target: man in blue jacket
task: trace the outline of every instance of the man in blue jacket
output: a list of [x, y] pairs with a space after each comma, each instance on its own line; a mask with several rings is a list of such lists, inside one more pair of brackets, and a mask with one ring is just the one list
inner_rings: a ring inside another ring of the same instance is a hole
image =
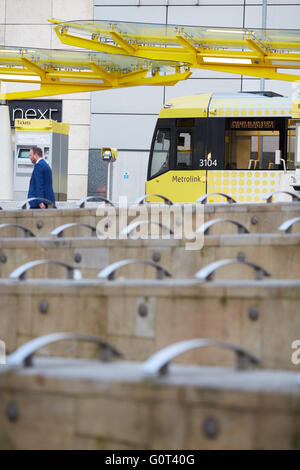
[[[43, 158], [42, 150], [40, 148], [35, 146], [30, 149], [30, 159], [34, 166], [34, 167], [30, 181], [30, 184], [28, 194], [28, 198], [39, 197], [50, 200], [51, 202], [55, 203], [55, 199], [53, 190], [52, 185], [52, 172], [50, 167], [48, 164]], [[32, 209], [36, 209], [40, 208], [43, 209], [47, 208], [47, 204], [41, 201], [37, 200], [29, 203]]]

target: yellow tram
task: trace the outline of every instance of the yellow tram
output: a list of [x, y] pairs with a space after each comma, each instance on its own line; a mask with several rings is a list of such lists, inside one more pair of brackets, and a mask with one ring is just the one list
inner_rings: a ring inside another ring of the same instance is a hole
[[[159, 115], [153, 137], [150, 154], [146, 187], [146, 194], [161, 194], [169, 198], [174, 202], [194, 202], [204, 194], [219, 192], [228, 194], [238, 202], [262, 202], [267, 195], [277, 190], [293, 190], [291, 183], [295, 167], [295, 141], [296, 119], [299, 113], [298, 102], [293, 102], [291, 98], [283, 97], [271, 92], [249, 92], [245, 93], [221, 93], [201, 94], [171, 99], [163, 107]], [[219, 202], [224, 199], [220, 196], [210, 196], [208, 202]], [[154, 196], [148, 201], [159, 201]]]

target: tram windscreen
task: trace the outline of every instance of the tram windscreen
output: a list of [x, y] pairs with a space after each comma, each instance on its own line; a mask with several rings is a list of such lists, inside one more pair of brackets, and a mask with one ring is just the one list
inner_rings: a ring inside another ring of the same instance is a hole
[[169, 129], [158, 129], [156, 135], [153, 149], [151, 165], [151, 170], [150, 174], [152, 178], [153, 177], [162, 173], [169, 170], [170, 152], [170, 143], [171, 137]]

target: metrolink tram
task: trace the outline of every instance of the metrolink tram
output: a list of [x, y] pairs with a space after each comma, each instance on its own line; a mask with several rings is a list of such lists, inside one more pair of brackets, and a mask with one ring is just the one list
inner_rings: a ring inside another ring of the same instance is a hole
[[[291, 98], [283, 97], [272, 92], [254, 92], [252, 93], [212, 94], [202, 94], [172, 99], [164, 105], [159, 115], [153, 137], [150, 154], [146, 186], [146, 194], [160, 194], [169, 198], [174, 202], [193, 202], [206, 193], [225, 193], [231, 196], [238, 202], [263, 202], [267, 195], [278, 190], [293, 190], [289, 183], [295, 173], [296, 131], [299, 125], [294, 117], [299, 119], [299, 101], [293, 102]], [[225, 200], [220, 196], [210, 196], [208, 202], [220, 202]], [[153, 195], [148, 201], [159, 201]]]

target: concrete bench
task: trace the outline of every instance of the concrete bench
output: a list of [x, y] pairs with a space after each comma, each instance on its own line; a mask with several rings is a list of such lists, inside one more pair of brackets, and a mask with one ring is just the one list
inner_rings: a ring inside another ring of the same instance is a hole
[[[232, 368], [172, 364], [162, 376], [153, 370], [153, 357], [144, 363], [123, 361], [103, 362], [80, 359], [47, 358], [35, 357], [30, 368], [19, 367], [14, 373], [8, 374], [4, 372], [6, 365], [0, 369], [0, 449], [149, 449], [198, 449], [202, 450], [225, 449], [300, 449], [299, 418], [300, 389], [298, 372], [264, 370], [253, 368], [243, 371]], [[160, 360], [166, 356], [166, 351], [160, 351]]]
[[[204, 221], [222, 217], [234, 219], [246, 226], [251, 233], [266, 233], [276, 232], [279, 225], [290, 218], [300, 217], [300, 203], [296, 202], [281, 202], [283, 203], [261, 204], [209, 204], [201, 205], [204, 211]], [[101, 219], [105, 218], [109, 210], [116, 210], [116, 215], [117, 221], [119, 216], [119, 208], [113, 209], [109, 205], [103, 206], [103, 215], [97, 215], [97, 204], [92, 208], [75, 208], [36, 210], [2, 210], [0, 213], [0, 224], [11, 223], [21, 225], [30, 230], [38, 237], [48, 237], [53, 229], [61, 225], [69, 223], [84, 223], [96, 227], [98, 223]], [[215, 234], [230, 233], [236, 233], [236, 228], [230, 225], [219, 225], [214, 227], [211, 233]], [[77, 228], [70, 231], [69, 236], [82, 236], [90, 235], [90, 231]], [[22, 234], [16, 229], [9, 229], [5, 232], [1, 231], [0, 236], [21, 236]], [[165, 210], [170, 211], [174, 210], [174, 206], [160, 205]], [[147, 208], [149, 215], [152, 205], [147, 204], [139, 207]], [[184, 206], [188, 206], [195, 209], [195, 204], [179, 205], [182, 211]], [[128, 225], [136, 217], [134, 216], [128, 216]]]
[[[195, 250], [186, 250], [187, 240], [100, 240], [94, 237], [78, 238], [34, 238], [18, 239], [4, 238], [0, 239], [0, 278], [9, 277], [10, 273], [19, 266], [30, 261], [41, 259], [59, 260], [80, 269], [84, 278], [95, 278], [100, 270], [112, 263], [127, 259], [145, 259], [160, 263], [176, 278], [192, 278], [198, 270], [210, 263], [225, 258], [233, 258], [243, 254], [248, 261], [258, 261], [274, 278], [285, 279], [300, 279], [300, 234], [295, 233], [287, 234], [278, 232], [277, 234], [255, 234], [213, 235], [205, 236], [203, 249]], [[155, 277], [155, 272], [147, 266], [131, 265], [122, 269], [122, 276], [141, 279]], [[39, 267], [31, 272], [31, 277], [64, 277], [64, 272], [52, 265]], [[250, 271], [239, 268], [234, 267], [230, 270], [223, 270], [218, 274], [220, 278], [253, 278]]]
[[[24, 281], [0, 280], [0, 323], [1, 339], [5, 341], [9, 351], [37, 336], [57, 331], [66, 331], [98, 335], [121, 350], [127, 360], [144, 360], [152, 353], [169, 344], [199, 336], [231, 342], [247, 349], [257, 356], [266, 368], [296, 370], [291, 360], [292, 342], [300, 338], [300, 280], [240, 280], [236, 281], [224, 280], [205, 281], [195, 280], [119, 280], [111, 281], [99, 280], [46, 280], [28, 279]], [[191, 351], [179, 359], [184, 362], [212, 365], [229, 365], [233, 359], [223, 352]], [[59, 344], [42, 353], [69, 356], [95, 357], [95, 348], [87, 343], [69, 347]]]

